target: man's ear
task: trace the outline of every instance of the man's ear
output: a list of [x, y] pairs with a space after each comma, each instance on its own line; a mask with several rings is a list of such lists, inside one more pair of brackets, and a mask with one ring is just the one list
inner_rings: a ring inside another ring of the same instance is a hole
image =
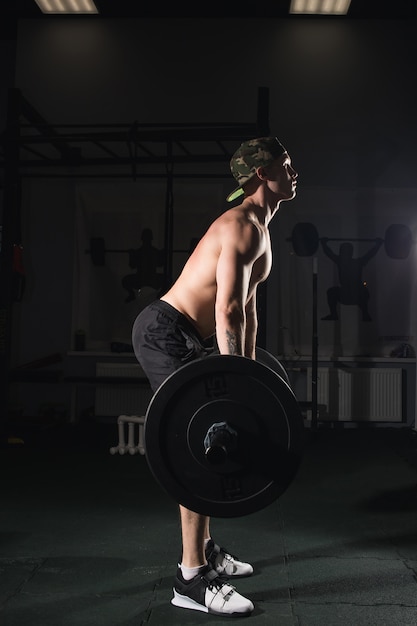
[[256, 169], [256, 173], [259, 179], [262, 180], [267, 180], [268, 177], [266, 171], [265, 167], [261, 166]]

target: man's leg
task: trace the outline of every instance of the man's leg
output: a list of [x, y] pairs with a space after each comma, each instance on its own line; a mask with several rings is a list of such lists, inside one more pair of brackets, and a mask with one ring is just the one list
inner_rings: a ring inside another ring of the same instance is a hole
[[205, 539], [209, 537], [209, 518], [189, 510], [180, 505], [180, 514], [182, 537], [183, 552], [182, 557], [182, 563], [185, 567], [192, 568], [205, 565], [207, 562], [205, 554]]
[[183, 547], [182, 562], [178, 569], [174, 587], [174, 596], [171, 602], [178, 607], [192, 609], [222, 616], [249, 615], [255, 607], [252, 602], [237, 592], [235, 588], [224, 579], [222, 579], [207, 558], [205, 547], [210, 540], [209, 527], [209, 517], [191, 511], [180, 505], [180, 513]]
[[241, 577], [250, 576], [253, 572], [253, 567], [248, 563], [243, 562], [213, 541], [210, 534], [210, 518], [193, 512], [181, 506], [180, 507], [180, 513], [182, 532], [183, 552], [181, 565], [186, 568], [198, 568], [209, 563], [221, 577]]

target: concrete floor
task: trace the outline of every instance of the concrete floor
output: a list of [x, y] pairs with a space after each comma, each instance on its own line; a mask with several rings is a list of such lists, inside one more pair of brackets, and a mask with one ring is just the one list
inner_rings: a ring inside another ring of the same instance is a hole
[[[0, 578], [0, 626], [116, 626], [230, 624], [231, 620], [171, 606], [172, 581], [180, 548], [177, 507], [155, 482], [143, 456], [110, 456], [109, 447], [117, 442], [117, 426], [92, 423], [82, 426], [44, 428], [22, 436], [24, 443], [4, 444], [1, 449]], [[308, 431], [306, 450], [300, 471], [284, 495], [266, 509], [245, 517], [213, 520], [212, 529], [215, 540], [254, 565], [254, 576], [236, 582], [237, 589], [255, 602], [255, 610], [245, 624], [284, 626], [416, 626], [417, 620], [417, 443], [415, 434], [408, 429], [362, 429]]]

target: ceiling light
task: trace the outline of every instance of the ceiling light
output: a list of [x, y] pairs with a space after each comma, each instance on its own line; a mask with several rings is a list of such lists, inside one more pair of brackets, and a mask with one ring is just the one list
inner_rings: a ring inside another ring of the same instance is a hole
[[297, 14], [307, 14], [330, 15], [346, 15], [350, 7], [351, 0], [291, 0], [290, 13]]
[[35, 1], [43, 13], [54, 14], [97, 14], [98, 12], [97, 8], [92, 0], [35, 0]]

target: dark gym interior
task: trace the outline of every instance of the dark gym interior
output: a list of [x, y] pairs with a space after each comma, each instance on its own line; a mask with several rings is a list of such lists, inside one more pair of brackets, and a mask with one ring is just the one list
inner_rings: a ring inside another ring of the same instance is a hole
[[156, 481], [143, 448], [143, 420], [153, 393], [132, 351], [131, 328], [137, 313], [169, 287], [212, 220], [228, 208], [226, 197], [235, 186], [229, 167], [230, 157], [243, 140], [273, 134], [285, 145], [299, 174], [296, 198], [280, 208], [271, 225], [273, 269], [259, 296], [259, 351], [273, 368], [283, 366], [303, 418], [301, 463], [285, 490], [271, 503], [247, 514], [213, 519], [214, 540], [254, 565], [254, 574], [235, 585], [256, 604], [248, 623], [290, 626], [412, 626], [417, 624], [417, 443], [416, 439], [417, 229], [417, 142], [415, 65], [417, 0], [352, 0], [347, 16], [289, 14], [290, 0], [277, 0], [260, 5], [156, 6], [125, 0], [95, 0], [96, 15], [43, 14], [35, 0], [3, 0], [0, 9], [0, 105], [1, 311], [0, 456], [2, 482], [0, 516], [0, 624], [6, 626], [108, 626], [227, 623], [231, 620], [171, 606], [173, 578], [181, 545], [176, 499]]

